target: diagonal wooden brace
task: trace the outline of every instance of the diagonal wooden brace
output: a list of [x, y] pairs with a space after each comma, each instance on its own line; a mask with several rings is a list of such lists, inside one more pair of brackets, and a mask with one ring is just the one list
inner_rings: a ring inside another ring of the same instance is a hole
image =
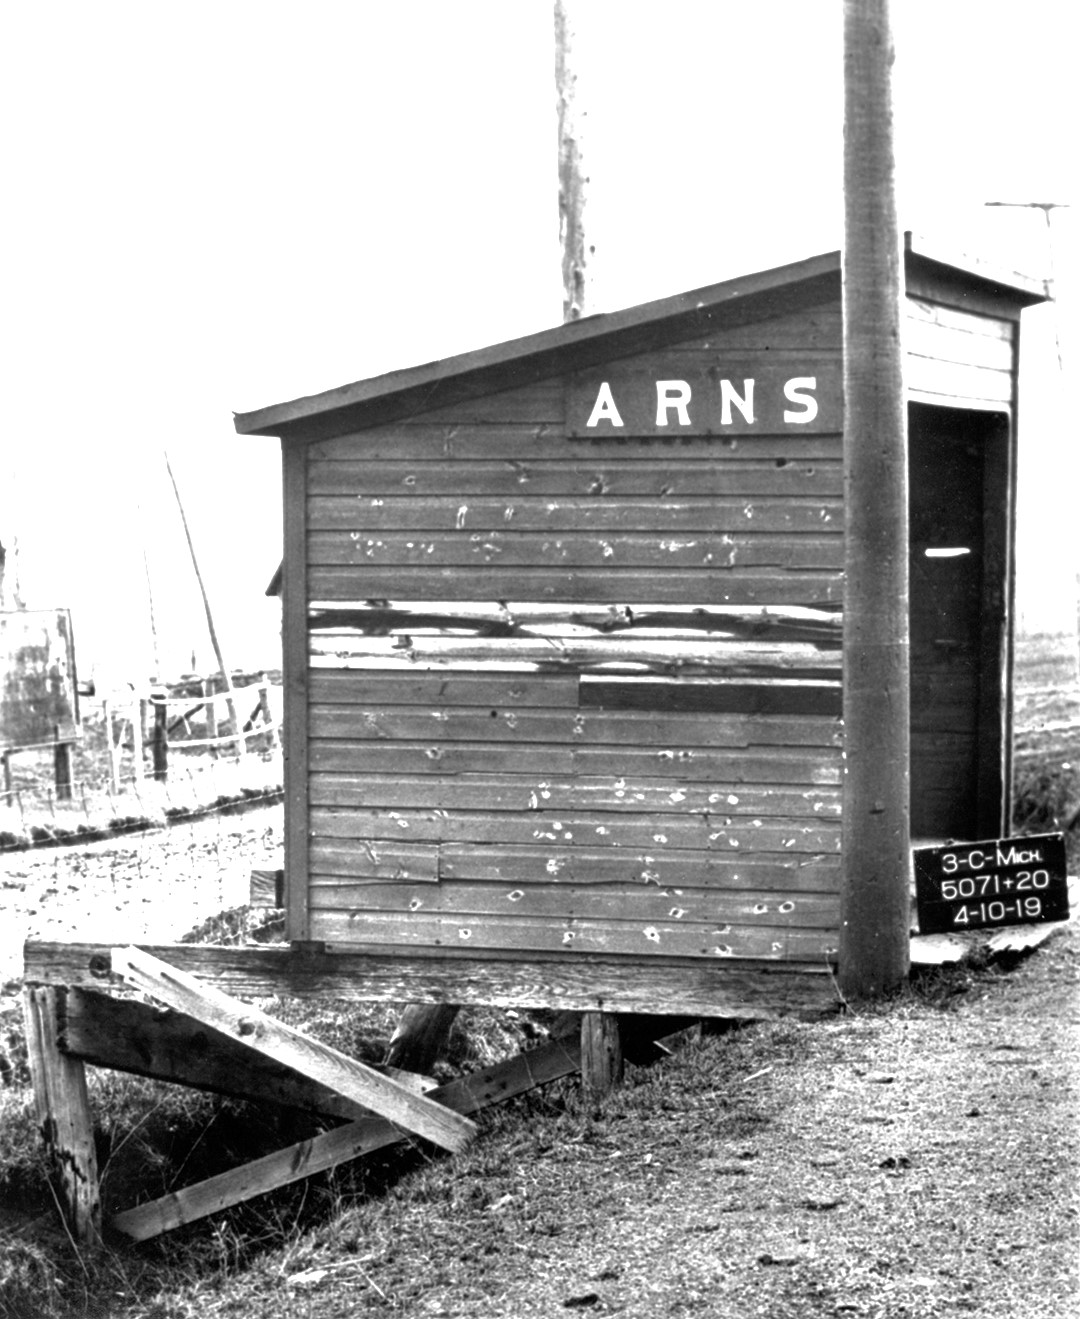
[[418, 1094], [360, 1062], [284, 1024], [140, 950], [130, 947], [112, 949], [112, 970], [129, 985], [315, 1081], [322, 1084], [398, 1126], [455, 1153], [477, 1133], [475, 1123], [432, 1100]]

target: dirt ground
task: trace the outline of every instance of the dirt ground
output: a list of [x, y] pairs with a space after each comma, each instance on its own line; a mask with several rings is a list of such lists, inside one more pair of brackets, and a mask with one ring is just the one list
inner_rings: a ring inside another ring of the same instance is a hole
[[251, 868], [279, 864], [274, 858], [282, 843], [282, 809], [279, 804], [234, 815], [210, 815], [191, 821], [80, 846], [46, 847], [0, 852], [0, 986], [22, 975], [22, 943], [29, 937], [54, 941], [165, 942], [179, 938], [204, 919], [248, 901]]
[[[435, 1160], [419, 1188], [406, 1178], [392, 1197], [361, 1202], [305, 1245], [161, 1301], [160, 1315], [289, 1313], [294, 1319], [384, 1314], [527, 1319], [578, 1310], [651, 1319], [697, 1314], [736, 1319], [800, 1319], [844, 1315], [899, 1319], [970, 1315], [991, 1319], [1076, 1319], [1080, 1314], [1080, 929], [1073, 923], [1020, 963], [941, 981], [941, 990], [819, 1023], [781, 1023], [698, 1043], [636, 1078], [596, 1118], [535, 1106], [508, 1115], [456, 1160]], [[269, 865], [281, 838], [279, 807], [81, 848], [6, 854], [0, 861], [5, 914], [5, 979], [26, 931], [48, 938], [171, 939], [209, 915], [244, 901], [251, 866]]]

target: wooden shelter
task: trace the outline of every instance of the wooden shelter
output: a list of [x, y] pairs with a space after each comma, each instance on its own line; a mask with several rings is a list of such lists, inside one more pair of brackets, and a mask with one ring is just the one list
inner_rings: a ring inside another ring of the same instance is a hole
[[[266, 947], [26, 944], [26, 1022], [37, 1107], [74, 1235], [97, 1240], [101, 1211], [85, 1062], [319, 1111], [345, 1125], [113, 1216], [112, 1227], [140, 1240], [412, 1135], [457, 1150], [476, 1130], [467, 1114], [577, 1069], [601, 1084], [617, 1014], [647, 1014], [655, 1036], [666, 1018], [815, 1014], [835, 1005], [840, 883], [845, 506], [840, 257], [835, 253], [236, 418], [240, 433], [281, 436], [285, 479], [284, 636], [287, 946]], [[1002, 833], [1009, 815], [1015, 430], [1020, 310], [1043, 296], [1033, 283], [906, 241], [905, 369], [908, 396], [911, 573], [912, 815], [916, 835], [960, 838]], [[278, 994], [409, 1002], [436, 1032], [461, 1004], [582, 1011], [581, 1046], [564, 1038], [423, 1095], [402, 1077], [372, 1069], [265, 1015], [242, 1000]]]
[[[282, 438], [285, 500], [284, 615], [287, 769], [286, 898], [290, 939], [348, 953], [408, 952], [467, 984], [481, 963], [488, 978], [536, 984], [534, 999], [566, 1006], [749, 1014], [823, 1002], [838, 943], [844, 504], [840, 255], [830, 254], [237, 417], [237, 431]], [[942, 253], [906, 238], [905, 372], [909, 406], [913, 834], [923, 837], [978, 837], [1004, 832], [1009, 812], [1012, 553], [1019, 312], [1044, 296], [1036, 282]]]

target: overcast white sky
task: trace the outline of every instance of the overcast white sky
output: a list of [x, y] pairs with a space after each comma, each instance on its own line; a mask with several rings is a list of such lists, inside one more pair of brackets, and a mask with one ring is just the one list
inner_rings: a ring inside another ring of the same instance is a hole
[[[73, 608], [81, 670], [143, 678], [152, 668], [144, 546], [167, 674], [213, 662], [161, 453], [167, 448], [183, 492], [230, 664], [276, 664], [276, 612], [261, 596], [281, 552], [277, 441], [237, 438], [230, 415], [557, 324], [559, 317], [552, 0], [250, 2], [190, 0], [184, 5], [61, 2], [5, 6], [0, 21], [0, 95], [2, 99], [5, 418], [0, 449], [0, 541], [18, 534], [25, 603]], [[607, 310], [836, 248], [841, 244], [842, 0], [576, 0], [583, 101], [589, 108], [590, 238], [596, 249], [593, 310]], [[1044, 276], [1050, 255], [1041, 211], [986, 209], [985, 201], [1075, 201], [1075, 48], [1069, 7], [1055, 0], [894, 0], [899, 188], [903, 222]], [[1054, 312], [1029, 315], [1023, 443], [1059, 458], [1023, 491], [1036, 529], [1020, 545], [1029, 622], [1062, 594], [1053, 563], [1074, 549], [1061, 530], [1076, 493], [1075, 419], [1058, 398]], [[1076, 261], [1076, 219], [1065, 210], [1054, 215], [1054, 253], [1065, 304]], [[1074, 341], [1071, 314], [1061, 322], [1067, 369]]]

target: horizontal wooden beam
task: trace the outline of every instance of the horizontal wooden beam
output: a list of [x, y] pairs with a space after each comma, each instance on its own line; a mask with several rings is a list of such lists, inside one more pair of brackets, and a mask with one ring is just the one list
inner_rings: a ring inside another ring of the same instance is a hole
[[130, 947], [112, 950], [111, 968], [126, 984], [200, 1021], [267, 1058], [289, 1067], [399, 1126], [453, 1152], [461, 1149], [476, 1132], [474, 1124], [354, 1059], [232, 997], [143, 950]]
[[[109, 1226], [139, 1242], [363, 1155], [407, 1139], [398, 1127], [380, 1118], [366, 1118], [332, 1130], [205, 1181], [114, 1216]], [[576, 1071], [580, 1065], [579, 1049], [569, 1042], [557, 1041], [428, 1092], [430, 1099], [463, 1116]]]
[[[539, 956], [460, 955], [454, 952], [388, 954], [383, 950], [328, 951], [323, 945], [268, 948], [175, 944], [147, 947], [152, 955], [240, 997], [329, 997], [359, 1001], [453, 1003], [469, 1006], [587, 1010], [767, 1019], [787, 1015], [814, 1016], [836, 1009], [837, 1001], [827, 965], [726, 960], [609, 957], [587, 954]], [[103, 989], [120, 983], [112, 976], [111, 945], [29, 942], [24, 951], [26, 982]]]
[[91, 1064], [257, 1102], [269, 1102], [347, 1119], [371, 1116], [368, 1111], [325, 1086], [238, 1044], [235, 1040], [188, 1015], [135, 1000], [87, 990], [66, 989], [59, 1007], [59, 1047], [64, 1053]]

